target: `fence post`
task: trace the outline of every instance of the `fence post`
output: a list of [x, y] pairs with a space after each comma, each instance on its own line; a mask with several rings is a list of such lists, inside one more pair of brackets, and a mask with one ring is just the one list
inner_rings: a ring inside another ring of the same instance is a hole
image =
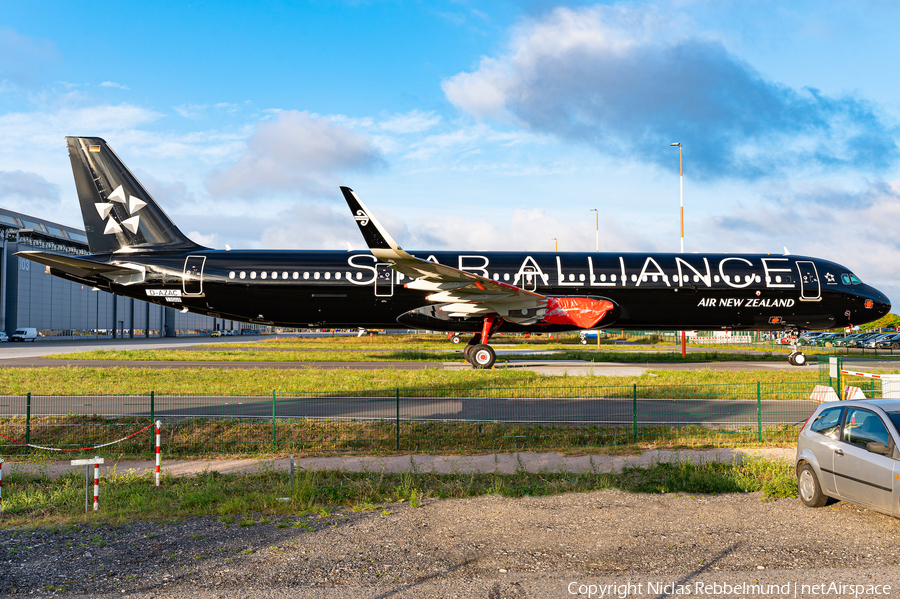
[[637, 400], [636, 383], [633, 383], [633, 442], [637, 443], [638, 438], [637, 423]]
[[150, 397], [150, 408], [151, 422], [155, 422], [155, 391], [151, 390]]
[[396, 390], [396, 414], [395, 418], [396, 440], [396, 450], [399, 451], [400, 449], [400, 411], [399, 390], [399, 386]]
[[272, 430], [271, 434], [272, 444], [272, 449], [274, 453], [276, 446], [276, 433], [275, 429], [276, 407], [276, 392], [274, 389], [272, 392], [272, 421], [271, 426]]
[[758, 380], [757, 385], [757, 405], [758, 427], [758, 441], [762, 443], [762, 427], [761, 404], [761, 384]]
[[[28, 391], [26, 401], [26, 445], [30, 444], [31, 406], [31, 392]], [[26, 453], [30, 453], [30, 448], [26, 448]]]

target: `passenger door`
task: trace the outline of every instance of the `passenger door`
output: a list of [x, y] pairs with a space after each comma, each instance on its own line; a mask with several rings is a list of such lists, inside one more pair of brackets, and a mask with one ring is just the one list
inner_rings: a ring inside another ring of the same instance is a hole
[[183, 276], [183, 291], [185, 296], [199, 296], [203, 294], [202, 280], [203, 270], [206, 258], [205, 256], [188, 256], [185, 261]]
[[811, 261], [797, 261], [796, 264], [800, 278], [801, 292], [800, 301], [821, 301], [821, 287], [815, 264]]

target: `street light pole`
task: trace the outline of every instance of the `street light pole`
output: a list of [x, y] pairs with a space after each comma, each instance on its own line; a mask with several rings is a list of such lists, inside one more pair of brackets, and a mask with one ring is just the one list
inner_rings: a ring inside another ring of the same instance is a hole
[[[684, 254], [684, 235], [683, 212], [683, 148], [681, 143], [676, 142], [669, 145], [679, 147], [679, 160], [680, 182], [680, 219], [681, 223], [680, 227], [681, 231], [681, 239], [680, 252]], [[685, 331], [682, 331], [681, 339], [682, 351], [682, 358], [686, 357], [686, 335]]]
[[558, 242], [557, 238], [551, 238], [555, 243], [555, 250], [558, 254]]
[[590, 211], [594, 211], [596, 214], [596, 252], [599, 252], [599, 210], [597, 209], [590, 209]]

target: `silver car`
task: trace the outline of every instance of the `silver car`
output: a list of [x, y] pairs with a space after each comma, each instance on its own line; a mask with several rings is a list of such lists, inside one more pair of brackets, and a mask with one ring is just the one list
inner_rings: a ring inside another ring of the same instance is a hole
[[819, 507], [824, 506], [829, 497], [853, 502], [893, 516], [900, 516], [900, 435], [900, 400], [834, 401], [820, 405], [803, 426], [799, 435], [796, 460], [796, 469], [800, 499], [806, 506]]

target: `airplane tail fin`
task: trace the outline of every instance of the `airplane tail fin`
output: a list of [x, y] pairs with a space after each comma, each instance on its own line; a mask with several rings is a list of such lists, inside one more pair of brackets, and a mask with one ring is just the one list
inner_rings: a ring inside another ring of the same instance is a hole
[[87, 137], [66, 137], [68, 148], [89, 246], [91, 253], [105, 253], [139, 251], [192, 251], [206, 249], [190, 240], [176, 227], [103, 139]]

